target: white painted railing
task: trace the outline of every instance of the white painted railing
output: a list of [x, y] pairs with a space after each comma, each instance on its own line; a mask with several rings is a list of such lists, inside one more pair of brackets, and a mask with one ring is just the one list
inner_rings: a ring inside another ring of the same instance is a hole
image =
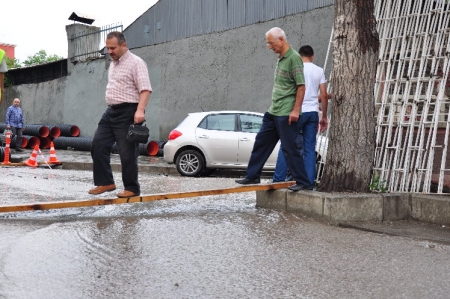
[[450, 102], [450, 65], [449, 61], [450, 45], [450, 0], [402, 0], [375, 0], [375, 13], [380, 41], [379, 58], [374, 92], [377, 117], [374, 171], [380, 182], [391, 192], [443, 193], [450, 185], [450, 159], [448, 143], [450, 132], [449, 112]]

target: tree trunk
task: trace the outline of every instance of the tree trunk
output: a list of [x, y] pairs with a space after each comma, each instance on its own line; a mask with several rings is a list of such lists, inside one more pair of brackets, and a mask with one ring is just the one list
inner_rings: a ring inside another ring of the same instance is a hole
[[335, 0], [335, 17], [333, 43], [333, 67], [332, 71], [333, 101], [333, 106], [325, 171], [319, 186], [319, 191], [334, 192], [368, 192], [371, 179], [375, 148], [375, 130], [376, 122], [374, 114], [375, 108], [374, 89], [379, 43], [374, 14], [374, 0]]

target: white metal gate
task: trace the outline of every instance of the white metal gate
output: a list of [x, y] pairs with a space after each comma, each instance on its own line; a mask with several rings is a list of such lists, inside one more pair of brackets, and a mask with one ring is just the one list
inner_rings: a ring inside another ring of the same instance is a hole
[[[376, 130], [376, 144], [373, 181], [376, 179], [382, 187], [391, 192], [409, 192], [440, 193], [447, 192], [450, 187], [450, 159], [448, 143], [450, 128], [449, 116], [450, 96], [450, 65], [449, 61], [450, 49], [450, 0], [375, 0], [375, 14], [380, 41], [379, 58], [374, 92], [377, 121]], [[319, 136], [316, 150], [327, 146], [327, 130], [323, 137]], [[322, 158], [318, 163], [316, 181], [319, 181], [326, 161]], [[332, 110], [331, 101], [328, 110]]]
[[448, 0], [414, 0], [390, 1], [376, 0], [375, 4], [378, 34], [380, 38], [379, 61], [374, 92], [376, 101], [377, 124], [376, 131], [376, 146], [374, 170], [381, 183], [386, 185], [388, 191], [405, 192], [443, 193], [444, 179], [449, 180], [448, 152], [450, 88], [449, 84], [450, 16]]

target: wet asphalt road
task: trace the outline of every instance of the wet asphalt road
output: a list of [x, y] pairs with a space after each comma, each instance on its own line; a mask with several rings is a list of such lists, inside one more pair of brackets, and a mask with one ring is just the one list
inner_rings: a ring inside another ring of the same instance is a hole
[[[427, 241], [329, 226], [318, 221], [286, 212], [255, 208], [255, 193], [251, 192], [234, 194], [98, 207], [0, 214], [0, 298], [236, 298], [448, 298], [450, 291], [450, 246]], [[93, 197], [86, 193], [92, 186], [92, 172], [39, 168], [3, 168], [0, 179], [1, 205], [35, 202], [115, 197], [113, 192]], [[236, 186], [233, 178], [191, 178], [141, 173], [142, 194], [187, 191]], [[116, 184], [121, 191], [120, 174], [115, 173]]]

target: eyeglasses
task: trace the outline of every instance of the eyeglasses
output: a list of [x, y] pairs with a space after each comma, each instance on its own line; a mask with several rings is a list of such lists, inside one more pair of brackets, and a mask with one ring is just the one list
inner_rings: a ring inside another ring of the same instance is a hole
[[267, 42], [267, 46], [272, 46], [278, 38], [276, 39], [271, 42]]

